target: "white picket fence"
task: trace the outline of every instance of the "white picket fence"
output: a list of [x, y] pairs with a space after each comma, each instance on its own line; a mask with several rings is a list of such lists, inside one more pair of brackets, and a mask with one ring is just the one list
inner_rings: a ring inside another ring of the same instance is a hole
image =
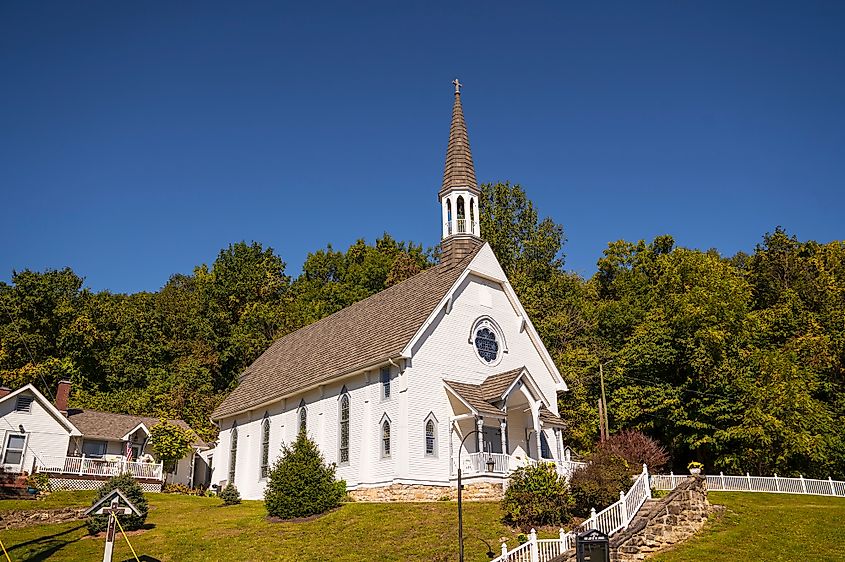
[[527, 541], [510, 551], [503, 542], [501, 555], [492, 562], [546, 562], [574, 547], [576, 534], [589, 530], [596, 529], [610, 536], [615, 533], [626, 528], [647, 499], [651, 498], [651, 489], [647, 467], [643, 465], [642, 473], [638, 475], [628, 493], [620, 492], [620, 500], [597, 513], [594, 508], [589, 518], [567, 534], [561, 529], [558, 539], [538, 539], [533, 528]]
[[[829, 479], [808, 479], [801, 476], [797, 478], [773, 476], [769, 477], [745, 475], [746, 476], [728, 475], [721, 473], [717, 475], [705, 475], [708, 491], [734, 491], [820, 495], [845, 497], [845, 482]], [[651, 485], [653, 489], [662, 490], [671, 490], [686, 479], [689, 475], [675, 475], [671, 473], [667, 475], [651, 475]]]

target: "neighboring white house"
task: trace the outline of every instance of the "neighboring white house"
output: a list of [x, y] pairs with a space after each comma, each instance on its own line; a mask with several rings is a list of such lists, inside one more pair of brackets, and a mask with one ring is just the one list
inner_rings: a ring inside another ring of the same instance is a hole
[[479, 195], [459, 93], [456, 88], [444, 179], [438, 195], [442, 210], [442, 250], [439, 264], [381, 292], [275, 341], [242, 375], [240, 383], [212, 415], [221, 432], [214, 456], [212, 484], [234, 483], [245, 499], [261, 498], [270, 466], [279, 454], [282, 443], [292, 443], [301, 427], [316, 441], [327, 461], [338, 464], [337, 476], [345, 480], [352, 496], [370, 499], [437, 499], [454, 488], [459, 457], [470, 494], [499, 486], [515, 467], [542, 459], [556, 461], [562, 472], [570, 468], [562, 437], [556, 394], [568, 388], [513, 290], [490, 246], [480, 238]]
[[[159, 491], [164, 480], [192, 486], [204, 484], [193, 476], [198, 463], [202, 463], [201, 473], [205, 479], [204, 461], [198, 458], [197, 453], [208, 448], [198, 437], [194, 443], [191, 453], [178, 462], [173, 473], [164, 475], [162, 467], [149, 449], [150, 428], [160, 421], [156, 418], [67, 408], [71, 383], [62, 380], [57, 390], [56, 405], [52, 403], [31, 384], [11, 392], [7, 388], [0, 389], [0, 454], [3, 472], [9, 474], [43, 472], [49, 474], [54, 489], [93, 489], [110, 476], [124, 472], [131, 472], [147, 491]], [[176, 425], [191, 430], [182, 420], [172, 420]]]

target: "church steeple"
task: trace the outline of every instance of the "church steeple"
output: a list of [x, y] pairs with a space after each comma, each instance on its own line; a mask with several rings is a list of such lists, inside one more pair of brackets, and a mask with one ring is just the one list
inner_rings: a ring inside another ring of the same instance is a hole
[[478, 202], [480, 191], [477, 183], [461, 101], [461, 83], [456, 79], [452, 82], [455, 86], [454, 101], [447, 154], [442, 185], [438, 195], [442, 210], [442, 222], [441, 263], [457, 263], [481, 244]]

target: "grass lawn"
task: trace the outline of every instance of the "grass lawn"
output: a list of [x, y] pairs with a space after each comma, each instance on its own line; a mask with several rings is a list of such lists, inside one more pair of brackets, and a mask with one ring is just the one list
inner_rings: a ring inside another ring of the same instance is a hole
[[[457, 525], [456, 502], [388, 504], [353, 503], [312, 521], [296, 523], [270, 523], [266, 521], [263, 501], [246, 501], [237, 506], [222, 507], [219, 499], [165, 494], [148, 494], [150, 509], [147, 522], [152, 528], [130, 538], [139, 556], [143, 554], [164, 561], [269, 560], [359, 560], [378, 561], [413, 560], [430, 562], [457, 560]], [[34, 526], [24, 529], [0, 531], [0, 536], [13, 560], [92, 561], [102, 558], [103, 539], [84, 538], [86, 533], [83, 521], [63, 524]], [[498, 551], [498, 537], [507, 537], [511, 546], [516, 544], [514, 533], [500, 523], [501, 513], [498, 503], [469, 502], [464, 504], [464, 535], [467, 561], [487, 561], [487, 547], [480, 539], [491, 541], [494, 551]], [[91, 497], [73, 493], [57, 493], [50, 496], [54, 507], [73, 504], [88, 505]], [[132, 560], [130, 549], [120, 536], [115, 549], [114, 561]], [[18, 506], [0, 500], [0, 511]], [[22, 502], [33, 508], [45, 507], [44, 502]]]
[[[456, 503], [451, 502], [388, 504], [352, 503], [316, 520], [298, 523], [267, 523], [262, 502], [248, 501], [238, 506], [221, 507], [219, 499], [150, 493], [149, 529], [129, 538], [139, 554], [164, 561], [277, 560], [457, 561]], [[655, 558], [656, 562], [761, 560], [772, 561], [845, 560], [845, 500], [841, 498], [754, 493], [710, 493], [710, 502], [729, 508], [721, 517], [710, 522], [702, 533], [676, 549]], [[82, 521], [58, 525], [40, 525], [24, 529], [0, 531], [0, 536], [13, 561], [28, 560], [80, 561], [97, 560], [102, 557], [103, 539], [88, 539]], [[509, 545], [516, 545], [514, 533], [500, 523], [501, 512], [498, 503], [465, 503], [466, 558], [468, 562], [487, 561], [485, 539], [498, 552], [498, 537], [507, 537]], [[0, 511], [23, 508], [35, 509], [90, 504], [93, 492], [59, 492], [42, 501], [0, 501]], [[120, 536], [115, 548], [115, 561], [131, 560], [131, 552]]]
[[845, 560], [845, 498], [780, 494], [711, 492], [708, 497], [711, 503], [727, 506], [727, 511], [720, 517], [711, 521], [699, 535], [673, 550], [653, 558], [656, 562], [707, 561], [713, 562], [745, 560], [786, 561], [828, 561]]

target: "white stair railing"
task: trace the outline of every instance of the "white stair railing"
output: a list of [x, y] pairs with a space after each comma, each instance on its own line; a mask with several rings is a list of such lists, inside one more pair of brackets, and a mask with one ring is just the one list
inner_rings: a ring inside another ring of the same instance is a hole
[[538, 539], [533, 528], [527, 542], [508, 552], [506, 543], [502, 543], [502, 554], [492, 562], [546, 562], [574, 547], [577, 534], [589, 530], [596, 529], [609, 536], [628, 527], [631, 521], [642, 506], [652, 496], [647, 466], [643, 464], [643, 470], [637, 477], [628, 492], [620, 492], [620, 499], [598, 513], [593, 509], [589, 518], [568, 533], [560, 529], [559, 539]]

